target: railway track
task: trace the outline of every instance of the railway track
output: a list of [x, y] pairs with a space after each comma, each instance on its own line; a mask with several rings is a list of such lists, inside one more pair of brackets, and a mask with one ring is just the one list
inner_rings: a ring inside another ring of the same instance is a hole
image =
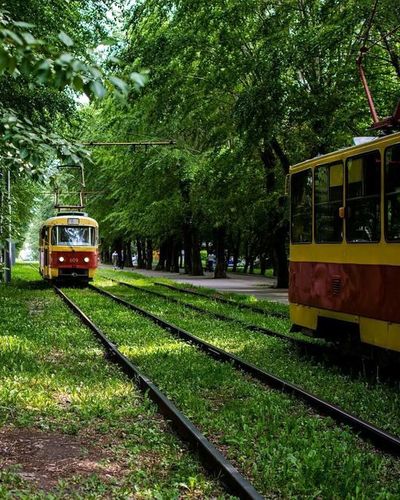
[[[198, 452], [204, 466], [213, 474], [221, 478], [222, 483], [228, 492], [240, 498], [246, 499], [259, 500], [263, 498], [255, 489], [200, 431], [159, 389], [152, 381], [148, 378], [125, 356], [120, 352], [116, 346], [96, 324], [57, 286], [53, 286], [54, 290], [78, 318], [91, 330], [102, 345], [110, 360], [118, 364], [128, 377], [132, 379], [143, 393], [148, 395], [157, 406], [159, 410], [171, 423], [176, 432]], [[93, 286], [89, 286], [96, 291], [101, 291]]]
[[256, 366], [209, 343], [204, 341], [181, 328], [121, 298], [93, 285], [89, 285], [90, 289], [149, 319], [162, 328], [180, 339], [196, 347], [220, 362], [229, 362], [234, 368], [251, 376], [255, 379], [273, 388], [292, 395], [301, 400], [320, 414], [329, 416], [337, 422], [348, 426], [361, 437], [372, 442], [377, 448], [395, 455], [400, 455], [400, 439], [368, 422], [357, 417], [303, 389], [287, 381], [261, 369]]
[[195, 305], [165, 294], [111, 278], [103, 275], [102, 278], [109, 280], [119, 285], [150, 295], [175, 303], [178, 305], [221, 321], [239, 324], [249, 331], [261, 333], [261, 334], [287, 341], [299, 347], [302, 353], [311, 356], [318, 357], [318, 359], [325, 358], [330, 362], [343, 366], [344, 359], [353, 366], [360, 361], [360, 357], [347, 353], [344, 355], [342, 351], [334, 346], [326, 343], [317, 343], [289, 336], [266, 328], [261, 326], [249, 323], [243, 320], [230, 317], [222, 314], [207, 310]]
[[[222, 314], [207, 310], [195, 305], [176, 298], [171, 296], [168, 296], [159, 292], [141, 287], [125, 282], [120, 281], [106, 276], [101, 276], [104, 278], [126, 287], [164, 299], [177, 304], [181, 306], [195, 311], [201, 314], [207, 315], [216, 319], [223, 321], [236, 323], [251, 331], [256, 331], [266, 335], [286, 340], [295, 343], [311, 345], [311, 343], [306, 341], [287, 336], [287, 335], [274, 331], [258, 325], [251, 324], [243, 320], [230, 317]], [[212, 301], [213, 297], [204, 296]]]
[[185, 289], [161, 282], [155, 282], [156, 285], [164, 287], [172, 290], [177, 292], [184, 293], [201, 297], [214, 300], [214, 301], [234, 306], [240, 309], [244, 309], [248, 310], [268, 316], [271, 316], [284, 319], [288, 319], [289, 315], [282, 312], [274, 311], [268, 311], [262, 308], [257, 307], [250, 304], [241, 303], [233, 300], [222, 297], [211, 295], [194, 290]]
[[[397, 373], [391, 369], [385, 360], [383, 364], [371, 354], [370, 350], [366, 349], [359, 345], [346, 345], [330, 342], [320, 339], [319, 343], [302, 338], [290, 336], [267, 328], [259, 325], [253, 324], [241, 319], [232, 317], [203, 308], [175, 297], [129, 283], [114, 279], [105, 275], [101, 277], [123, 286], [175, 303], [180, 306], [221, 321], [235, 323], [250, 331], [287, 341], [299, 348], [301, 354], [315, 358], [340, 367], [343, 372], [347, 373], [351, 376], [361, 374], [372, 381], [380, 380], [390, 383], [398, 383]], [[214, 297], [199, 293], [199, 295], [212, 301]], [[185, 292], [185, 290], [170, 286], [171, 289]], [[162, 285], [161, 283], [155, 282], [154, 284]]]

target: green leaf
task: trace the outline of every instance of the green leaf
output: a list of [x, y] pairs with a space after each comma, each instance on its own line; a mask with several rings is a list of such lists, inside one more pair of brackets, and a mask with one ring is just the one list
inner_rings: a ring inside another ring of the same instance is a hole
[[69, 156], [71, 153], [70, 149], [66, 146], [64, 146], [66, 145], [62, 146], [61, 150], [61, 154], [64, 156]]
[[92, 66], [88, 66], [88, 68], [87, 68], [93, 77], [94, 78], [96, 79], [101, 78], [102, 74], [101, 73], [96, 67]]
[[20, 156], [22, 159], [26, 159], [29, 155], [29, 153], [27, 149], [25, 148], [21, 148], [19, 152]]
[[13, 21], [12, 24], [17, 27], [21, 28], [28, 29], [34, 28], [35, 25], [33, 24], [21, 21]]
[[130, 75], [130, 79], [135, 82], [135, 84], [139, 87], [144, 87], [147, 82], [148, 82], [148, 78], [147, 74], [135, 72], [132, 72]]
[[91, 82], [90, 87], [95, 96], [99, 98], [103, 98], [106, 94], [106, 90], [104, 86], [101, 81], [97, 80]]
[[71, 63], [73, 60], [73, 56], [69, 53], [63, 53], [57, 60], [56, 62], [60, 64], [71, 64]]
[[127, 95], [128, 91], [128, 87], [125, 81], [117, 77], [111, 76], [109, 79], [109, 81], [113, 84], [117, 91], [118, 91], [124, 95]]
[[49, 61], [48, 60], [44, 60], [38, 67], [36, 73], [37, 71], [37, 78], [40, 83], [44, 83], [48, 80], [50, 73], [51, 69], [51, 65]]
[[102, 45], [106, 45], [111, 46], [109, 45], [114, 45], [119, 42], [118, 41], [116, 38], [112, 37], [107, 37], [102, 40], [101, 40], [100, 44]]
[[75, 90], [79, 92], [83, 91], [84, 87], [84, 83], [82, 79], [79, 75], [75, 75], [72, 81], [72, 85]]
[[64, 32], [63, 31], [59, 33], [58, 37], [62, 43], [68, 47], [72, 47], [74, 44], [73, 40]]
[[38, 41], [32, 34], [28, 32], [23, 32], [25, 33], [21, 33], [21, 36], [27, 45], [33, 45], [38, 43]]
[[3, 68], [8, 67], [8, 62], [10, 55], [5, 50], [0, 47], [0, 68]]
[[7, 37], [14, 41], [16, 45], [22, 46], [23, 45], [23, 41], [21, 37], [13, 31], [6, 29], [4, 31], [3, 29], [3, 34]]

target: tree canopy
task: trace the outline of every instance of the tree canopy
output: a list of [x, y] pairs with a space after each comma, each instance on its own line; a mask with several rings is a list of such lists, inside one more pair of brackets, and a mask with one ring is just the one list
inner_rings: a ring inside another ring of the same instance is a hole
[[[134, 244], [142, 266], [150, 266], [153, 248], [160, 249], [160, 269], [177, 270], [179, 252], [184, 248], [186, 272], [201, 274], [200, 248], [205, 242], [217, 255], [216, 276], [225, 276], [226, 256], [245, 257], [251, 270], [257, 256], [263, 269], [271, 261], [281, 286], [287, 284], [287, 254], [288, 210], [284, 184], [290, 164], [351, 144], [352, 137], [367, 134], [371, 120], [355, 62], [361, 47], [371, 48], [363, 61], [380, 115], [391, 114], [399, 95], [399, 44], [400, 6], [393, 0], [379, 0], [376, 4], [370, 0], [246, 0], [223, 0], [214, 3], [204, 0], [145, 0], [122, 4], [123, 26], [119, 43], [108, 52], [101, 65], [96, 64], [84, 48], [98, 43], [108, 34], [103, 22], [112, 6], [105, 1], [69, 2], [67, 8], [46, 9], [41, 2], [30, 0], [31, 8], [12, 9], [3, 25], [3, 47], [14, 52], [21, 75], [4, 65], [0, 85], [3, 89], [4, 108], [16, 110], [27, 134], [40, 123], [47, 131], [58, 125], [57, 148], [80, 162], [78, 151], [63, 142], [65, 137], [88, 141], [115, 141], [173, 139], [177, 145], [166, 148], [99, 148], [92, 151], [93, 162], [86, 166], [91, 192], [88, 208], [101, 224], [104, 258], [110, 249], [125, 250], [127, 259]], [[103, 97], [77, 113], [67, 87]], [[150, 77], [140, 93], [129, 92], [124, 82], [132, 78], [138, 87], [145, 84], [144, 67]], [[19, 156], [43, 155], [33, 138], [32, 154], [19, 147]], [[104, 93], [111, 86], [125, 96], [125, 100], [118, 99], [113, 92]], [[6, 33], [10, 25], [22, 44]], [[36, 29], [24, 26], [29, 15]], [[35, 43], [36, 38], [52, 41], [49, 45]], [[39, 142], [48, 146], [50, 141], [40, 136]], [[48, 71], [45, 82], [41, 82], [43, 71]], [[116, 72], [121, 78], [109, 77]]]
[[[287, 283], [286, 243], [288, 228], [284, 182], [290, 164], [350, 144], [353, 135], [365, 135], [371, 121], [355, 63], [371, 16], [371, 1], [311, 1], [225, 0], [212, 4], [206, 1], [142, 0], [126, 12], [126, 40], [117, 55], [130, 72], [142, 67], [149, 68], [150, 80], [143, 92], [123, 106], [110, 97], [84, 111], [84, 130], [89, 140], [110, 140], [136, 138], [172, 138], [177, 141], [176, 149], [137, 151], [118, 148], [94, 152], [95, 163], [91, 170], [92, 183], [103, 193], [90, 202], [91, 211], [101, 220], [105, 246], [117, 246], [130, 241], [161, 247], [161, 267], [174, 268], [174, 252], [183, 247], [189, 261], [188, 272], [201, 272], [192, 262], [197, 262], [200, 242], [209, 241], [218, 255], [217, 275], [224, 276], [224, 253], [246, 256], [250, 266], [256, 256], [272, 259], [280, 284]], [[364, 62], [381, 114], [390, 113], [398, 96], [397, 56], [399, 47], [398, 27], [400, 11], [395, 2], [381, 1], [368, 32], [368, 45], [374, 45]]]

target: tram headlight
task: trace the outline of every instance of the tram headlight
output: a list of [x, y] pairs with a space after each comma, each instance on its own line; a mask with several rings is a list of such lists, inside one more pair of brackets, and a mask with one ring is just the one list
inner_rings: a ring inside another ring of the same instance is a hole
[[60, 263], [64, 262], [65, 258], [62, 256], [61, 256], [58, 258], [59, 262], [62, 262]]
[[84, 259], [83, 259], [85, 263], [89, 263], [90, 260], [89, 257], [84, 257]]

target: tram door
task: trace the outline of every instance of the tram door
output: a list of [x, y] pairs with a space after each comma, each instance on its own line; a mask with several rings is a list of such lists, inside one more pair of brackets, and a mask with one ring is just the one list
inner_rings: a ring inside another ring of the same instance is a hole
[[48, 268], [49, 262], [49, 227], [45, 226], [41, 228], [40, 241], [40, 267], [43, 276], [48, 276], [49, 272]]

